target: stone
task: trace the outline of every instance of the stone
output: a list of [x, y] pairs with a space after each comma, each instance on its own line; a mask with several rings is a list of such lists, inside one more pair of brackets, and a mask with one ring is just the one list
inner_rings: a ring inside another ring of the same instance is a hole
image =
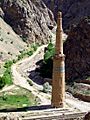
[[11, 26], [18, 35], [20, 35], [24, 42], [25, 41], [26, 41], [30, 43], [35, 42], [40, 44], [41, 43], [47, 43], [47, 42], [51, 37], [51, 30], [55, 25], [54, 17], [52, 13], [46, 6], [42, 0], [37, 0], [39, 1], [35, 0], [34, 1], [32, 0], [3, 0], [3, 3], [1, 0], [1, 5], [0, 5], [1, 7], [4, 12], [4, 19], [10, 26], [11, 24]]
[[80, 20], [86, 16], [90, 16], [90, 0], [43, 0], [44, 2], [51, 11], [52, 9], [52, 11], [54, 15], [56, 21], [57, 19], [57, 11], [60, 10], [62, 11], [63, 17], [63, 29], [66, 33], [72, 25], [73, 24], [78, 24]]
[[65, 30], [69, 29], [72, 24], [76, 24], [77, 25], [80, 21], [81, 19], [87, 16], [90, 16], [90, 0], [63, 0], [62, 6], [63, 20], [63, 29]]
[[0, 6], [0, 17], [4, 18], [2, 17], [4, 17], [4, 13], [2, 9], [1, 8]]
[[55, 20], [57, 20], [57, 16], [58, 10], [59, 12], [62, 8], [62, 6], [63, 0], [43, 0], [44, 2], [51, 11], [53, 12]]
[[90, 77], [90, 20], [89, 18], [85, 18], [81, 20], [78, 25], [74, 26], [73, 25], [70, 31], [67, 39], [64, 43], [64, 53], [66, 56], [66, 80], [68, 81], [72, 81], [77, 79], [81, 79], [85, 78], [84, 79], [88, 77], [89, 75]]

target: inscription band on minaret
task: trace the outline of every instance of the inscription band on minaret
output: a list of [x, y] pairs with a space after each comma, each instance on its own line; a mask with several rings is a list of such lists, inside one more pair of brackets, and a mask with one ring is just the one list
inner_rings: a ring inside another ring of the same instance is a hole
[[56, 35], [56, 42], [55, 51], [55, 55], [53, 61], [53, 73], [52, 80], [53, 78], [52, 83], [52, 107], [64, 107], [65, 91], [65, 55], [63, 53], [63, 47], [62, 32], [63, 34], [62, 25], [62, 13], [60, 12], [58, 12], [57, 26]]

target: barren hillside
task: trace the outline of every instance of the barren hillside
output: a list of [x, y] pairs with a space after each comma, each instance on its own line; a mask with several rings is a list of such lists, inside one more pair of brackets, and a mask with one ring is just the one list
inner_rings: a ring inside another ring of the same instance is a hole
[[5, 60], [11, 58], [15, 58], [16, 56], [16, 55], [20, 54], [20, 51], [24, 50], [27, 46], [28, 45], [24, 42], [23, 42], [21, 38], [17, 35], [16, 34], [11, 27], [7, 24], [6, 24], [2, 18], [0, 18], [0, 60]]

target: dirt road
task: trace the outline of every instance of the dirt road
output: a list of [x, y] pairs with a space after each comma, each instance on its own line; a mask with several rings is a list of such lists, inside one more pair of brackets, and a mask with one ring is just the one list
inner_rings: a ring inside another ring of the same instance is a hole
[[[14, 81], [13, 82], [14, 84], [29, 90], [30, 91], [41, 100], [40, 104], [43, 105], [51, 104], [51, 96], [52, 95], [48, 94], [38, 91], [43, 88], [42, 87], [42, 86], [37, 84], [34, 82], [33, 81], [33, 86], [30, 86], [27, 81], [27, 77], [25, 75], [25, 70], [27, 71], [29, 69], [31, 70], [35, 68], [35, 62], [42, 58], [43, 53], [42, 55], [42, 53], [45, 46], [44, 44], [41, 48], [40, 46], [37, 51], [30, 57], [25, 59], [18, 62], [12, 66], [12, 72]], [[90, 111], [90, 103], [81, 101], [73, 97], [71, 94], [67, 93], [66, 95], [65, 104], [66, 104], [70, 107], [74, 109], [81, 110], [79, 111], [86, 112]]]
[[[39, 54], [39, 53], [43, 48], [44, 50], [45, 45], [41, 47], [30, 57], [20, 61], [13, 65], [12, 67], [13, 81], [14, 79], [13, 83], [18, 86], [22, 87], [32, 92], [32, 94], [38, 97], [41, 101], [40, 103], [41, 105], [50, 104], [50, 95], [49, 94], [45, 94], [45, 93], [39, 91], [38, 88], [41, 89], [42, 89], [42, 86], [38, 85], [37, 84], [33, 82], [33, 86], [30, 86], [28, 82], [27, 83], [27, 79], [22, 75], [24, 74], [19, 73], [18, 70], [19, 65], [23, 66], [21, 67], [27, 66], [27, 64], [31, 63], [32, 59], [38, 54]], [[24, 68], [21, 69], [22, 72], [22, 69], [26, 69]]]

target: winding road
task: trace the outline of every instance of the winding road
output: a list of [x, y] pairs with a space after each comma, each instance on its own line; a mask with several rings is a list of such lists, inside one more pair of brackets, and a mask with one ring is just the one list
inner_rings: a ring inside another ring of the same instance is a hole
[[[41, 58], [42, 60], [44, 48], [46, 47], [46, 45], [42, 45], [44, 46], [39, 47], [35, 53], [31, 56], [28, 58], [26, 58], [18, 62], [12, 66], [12, 67], [13, 83], [18, 86], [22, 87], [32, 92], [33, 95], [37, 96], [40, 100], [40, 102], [41, 100], [40, 105], [50, 105], [51, 103], [51, 95], [49, 94], [44, 93], [39, 90], [43, 89], [42, 86], [43, 85], [39, 85], [32, 81], [33, 82], [33, 86], [30, 86], [28, 82], [27, 81], [27, 76], [26, 78], [25, 73], [28, 69], [31, 70], [35, 68], [35, 65], [36, 61], [40, 60]], [[71, 108], [76, 109], [82, 112], [90, 112], [90, 103], [81, 101], [76, 98], [74, 98], [71, 94], [67, 93], [66, 94], [65, 104], [66, 104]]]
[[[50, 104], [50, 95], [49, 94], [45, 94], [45, 93], [38, 91], [44, 88], [43, 87], [39, 85], [37, 85], [37, 84], [33, 82], [33, 86], [30, 86], [29, 83], [28, 83], [26, 78], [20, 73], [19, 72], [18, 68], [20, 65], [24, 67], [26, 67], [30, 62], [32, 66], [32, 62], [31, 62], [36, 55], [37, 57], [37, 53], [38, 55], [40, 51], [45, 49], [43, 48], [47, 46], [45, 45], [41, 46], [43, 47], [38, 48], [38, 50], [30, 57], [20, 61], [13, 65], [12, 68], [13, 82], [15, 85], [22, 87], [32, 92], [33, 95], [37, 96], [40, 100], [41, 101], [40, 104], [43, 105]], [[22, 69], [26, 69], [24, 68], [21, 69], [22, 72]]]

